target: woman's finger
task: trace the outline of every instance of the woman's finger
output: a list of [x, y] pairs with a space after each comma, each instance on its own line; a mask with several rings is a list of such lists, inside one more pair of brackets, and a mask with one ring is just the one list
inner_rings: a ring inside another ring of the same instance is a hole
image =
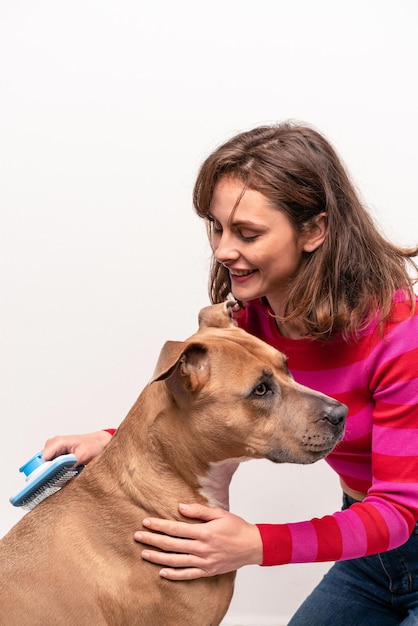
[[207, 522], [216, 519], [220, 517], [224, 511], [221, 509], [211, 507], [196, 503], [188, 504], [180, 503], [178, 508], [180, 513], [184, 516], [189, 518]]
[[141, 555], [143, 559], [159, 565], [165, 566], [168, 568], [194, 568], [202, 566], [202, 559], [200, 559], [196, 556], [188, 553], [172, 553], [162, 552], [146, 549], [142, 551]]
[[172, 520], [168, 520], [157, 518], [146, 518], [142, 521], [142, 525], [147, 529], [158, 533], [162, 533], [176, 537], [188, 539], [195, 539], [200, 536], [201, 524], [193, 524], [186, 522], [180, 522]]
[[186, 539], [164, 534], [160, 534], [152, 532], [147, 532], [142, 531], [135, 533], [134, 538], [137, 542], [157, 548], [163, 552], [155, 553], [161, 556], [159, 560], [154, 562], [168, 564], [166, 560], [160, 560], [167, 553], [193, 554], [196, 547], [196, 544], [194, 540]]
[[183, 581], [192, 580], [200, 578], [209, 576], [205, 571], [198, 568], [183, 568], [177, 569], [163, 568], [158, 574], [163, 578], [173, 581]]
[[193, 555], [187, 554], [171, 554], [158, 552], [150, 550], [144, 550], [141, 555], [143, 559], [158, 565], [165, 566], [160, 570], [159, 575], [164, 578], [177, 581], [184, 580], [190, 580], [213, 575], [205, 568], [203, 560]]

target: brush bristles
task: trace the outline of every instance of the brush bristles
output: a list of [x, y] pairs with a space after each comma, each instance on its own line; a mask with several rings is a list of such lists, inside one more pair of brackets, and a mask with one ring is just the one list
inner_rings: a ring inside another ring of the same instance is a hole
[[47, 482], [30, 496], [27, 499], [22, 505], [22, 508], [28, 511], [31, 510], [41, 502], [61, 489], [69, 480], [77, 475], [79, 471], [75, 469], [67, 469], [62, 469], [61, 473], [56, 474], [54, 478]]

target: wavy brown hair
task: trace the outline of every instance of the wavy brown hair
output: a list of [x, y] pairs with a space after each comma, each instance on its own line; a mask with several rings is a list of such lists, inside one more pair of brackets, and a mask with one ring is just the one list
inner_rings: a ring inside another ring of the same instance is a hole
[[[415, 282], [409, 269], [416, 275], [417, 266], [412, 259], [418, 254], [418, 247], [405, 248], [394, 245], [382, 236], [360, 199], [342, 162], [329, 142], [310, 126], [289, 122], [259, 127], [237, 135], [219, 147], [205, 160], [198, 173], [193, 196], [196, 213], [207, 221], [208, 237], [212, 237], [212, 223], [209, 218], [212, 198], [216, 183], [225, 175], [240, 180], [245, 188], [255, 190], [265, 195], [277, 209], [285, 212], [297, 232], [302, 232], [318, 214], [326, 212], [328, 223], [327, 235], [322, 245], [311, 253], [305, 253], [300, 270], [290, 283], [285, 313], [281, 321], [299, 319], [306, 327], [308, 336], [318, 339], [326, 339], [340, 331], [345, 338], [358, 335], [371, 317], [379, 313], [380, 323], [390, 316], [394, 291], [400, 289], [405, 291], [413, 309], [415, 301], [413, 287]], [[232, 294], [228, 270], [213, 257], [210, 277], [209, 292], [212, 303], [222, 302]]]

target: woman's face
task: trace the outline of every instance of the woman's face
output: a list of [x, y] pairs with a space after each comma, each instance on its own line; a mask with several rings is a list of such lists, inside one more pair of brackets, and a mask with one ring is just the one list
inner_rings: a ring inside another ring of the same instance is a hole
[[268, 198], [259, 192], [251, 189], [245, 190], [236, 209], [234, 208], [243, 190], [243, 183], [236, 178], [224, 177], [216, 184], [212, 200], [209, 218], [213, 223], [213, 231], [211, 243], [216, 260], [225, 266], [229, 272], [234, 297], [242, 301], [247, 301], [265, 296], [276, 314], [281, 314], [285, 304], [289, 283], [298, 271], [304, 251], [313, 251], [310, 232], [297, 233], [285, 212], [273, 208]]

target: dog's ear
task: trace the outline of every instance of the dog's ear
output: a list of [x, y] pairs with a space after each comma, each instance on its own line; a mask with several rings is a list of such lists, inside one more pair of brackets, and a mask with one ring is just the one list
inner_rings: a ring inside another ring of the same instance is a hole
[[169, 377], [177, 366], [178, 362], [188, 344], [186, 342], [172, 341], [167, 341], [164, 345], [160, 353], [153, 375], [151, 382], [165, 379]]
[[169, 341], [164, 344], [151, 382], [171, 379], [175, 373], [181, 383], [189, 391], [195, 391], [205, 383], [209, 376], [210, 371], [208, 353], [207, 347], [201, 342], [181, 342]]
[[202, 309], [199, 314], [199, 328], [206, 327], [225, 328], [238, 326], [232, 316], [233, 310], [238, 304], [232, 300], [228, 300], [222, 303], [209, 306]]

